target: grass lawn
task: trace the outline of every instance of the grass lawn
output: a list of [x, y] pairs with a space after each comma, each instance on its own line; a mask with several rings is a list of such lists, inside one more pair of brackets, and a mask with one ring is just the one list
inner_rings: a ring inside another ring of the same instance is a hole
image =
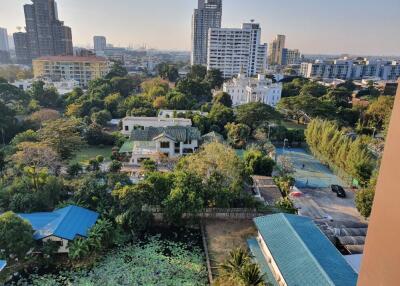
[[82, 149], [76, 153], [74, 157], [70, 160], [70, 164], [79, 163], [86, 165], [87, 165], [90, 159], [94, 158], [99, 155], [103, 156], [105, 160], [105, 162], [110, 161], [110, 157], [112, 153], [112, 146], [106, 146], [102, 147], [96, 146], [89, 146], [87, 147]]
[[282, 121], [282, 125], [286, 127], [288, 129], [293, 130], [297, 129], [304, 130], [307, 128], [307, 125], [301, 124], [297, 124], [297, 122], [291, 121]]

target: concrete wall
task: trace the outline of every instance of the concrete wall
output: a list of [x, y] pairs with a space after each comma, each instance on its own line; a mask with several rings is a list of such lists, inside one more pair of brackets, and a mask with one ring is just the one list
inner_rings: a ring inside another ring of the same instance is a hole
[[400, 85], [397, 93], [384, 153], [382, 161], [378, 183], [376, 189], [375, 199], [370, 222], [358, 284], [360, 286], [389, 286], [400, 285], [400, 246], [399, 242], [400, 234], [400, 192], [399, 188], [400, 182], [400, 123]]

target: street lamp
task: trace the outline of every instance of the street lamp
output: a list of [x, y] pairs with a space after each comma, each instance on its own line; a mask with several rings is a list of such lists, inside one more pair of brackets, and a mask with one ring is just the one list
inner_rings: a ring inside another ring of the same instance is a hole
[[285, 138], [283, 142], [283, 152], [284, 152], [286, 145], [286, 144], [288, 141], [289, 140]]

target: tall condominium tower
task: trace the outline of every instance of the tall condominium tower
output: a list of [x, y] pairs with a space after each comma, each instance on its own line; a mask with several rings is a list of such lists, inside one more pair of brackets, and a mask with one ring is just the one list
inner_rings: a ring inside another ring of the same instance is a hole
[[94, 42], [94, 48], [95, 52], [103, 52], [106, 48], [107, 43], [106, 41], [106, 37], [102, 36], [94, 36], [93, 40]]
[[248, 76], [252, 76], [264, 73], [267, 65], [267, 44], [261, 44], [261, 28], [259, 24], [253, 23], [244, 23], [241, 28], [214, 28], [210, 29], [208, 41], [208, 55], [207, 64], [208, 69], [219, 69], [225, 78], [229, 78], [242, 72]]
[[268, 59], [269, 65], [283, 65], [283, 51], [285, 47], [285, 42], [286, 38], [285, 35], [277, 35], [270, 45], [269, 46], [269, 52]]
[[[71, 28], [63, 25], [65, 24], [58, 19], [58, 14], [56, 2], [53, 0], [30, 0], [34, 3], [24, 5], [24, 9], [26, 25], [26, 31], [25, 36], [20, 33], [14, 34], [14, 39], [17, 58], [18, 62], [23, 62], [28, 58], [29, 60], [25, 63], [31, 63], [32, 59], [42, 56], [57, 55], [73, 55], [72, 38]], [[26, 48], [28, 48], [28, 54], [22, 54], [26, 52]]]
[[207, 54], [208, 36], [208, 32], [210, 28], [220, 28], [222, 19], [222, 0], [198, 0], [198, 9], [195, 9], [192, 20], [192, 44], [191, 63], [192, 65], [196, 64], [205, 65], [207, 64]]
[[7, 29], [3, 28], [0, 27], [0, 51], [7, 51], [8, 53], [9, 49], [8, 38]]

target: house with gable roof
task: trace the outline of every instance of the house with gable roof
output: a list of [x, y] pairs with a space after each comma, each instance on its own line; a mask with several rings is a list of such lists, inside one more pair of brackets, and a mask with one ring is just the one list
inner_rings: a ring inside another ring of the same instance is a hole
[[139, 166], [142, 161], [146, 159], [151, 159], [155, 161], [159, 161], [160, 156], [164, 156], [167, 158], [175, 158], [195, 152], [199, 146], [199, 142], [201, 138], [201, 134], [198, 128], [189, 126], [170, 126], [166, 127], [146, 127], [142, 129], [136, 129], [131, 132], [130, 140], [125, 143], [121, 148], [120, 153], [124, 150], [125, 154], [129, 154], [130, 158], [129, 161], [131, 165]]
[[100, 214], [81, 207], [71, 205], [64, 208], [56, 210], [52, 212], [42, 212], [26, 214], [18, 214], [21, 218], [26, 220], [31, 224], [34, 231], [33, 239], [44, 242], [51, 241], [56, 241], [59, 245], [58, 253], [69, 253], [68, 246], [70, 242], [79, 237], [86, 238], [91, 228], [96, 222]]

